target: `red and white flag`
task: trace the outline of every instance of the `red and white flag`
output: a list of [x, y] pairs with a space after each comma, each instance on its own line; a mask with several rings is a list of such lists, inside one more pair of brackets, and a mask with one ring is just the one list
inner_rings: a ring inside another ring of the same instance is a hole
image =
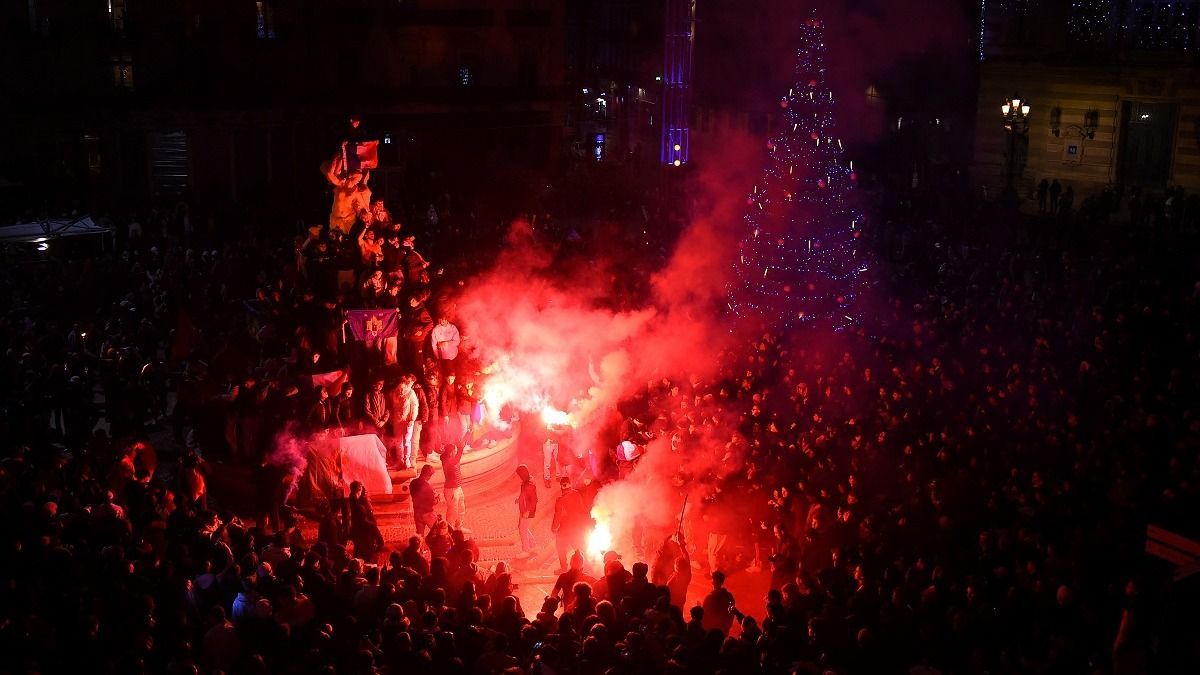
[[311, 375], [313, 387], [325, 387], [328, 391], [331, 397], [339, 395], [342, 388], [349, 378], [349, 373], [345, 370], [337, 370], [329, 372]]
[[378, 165], [378, 147], [379, 143], [376, 139], [369, 141], [346, 141], [342, 143], [342, 159], [347, 171], [375, 169]]

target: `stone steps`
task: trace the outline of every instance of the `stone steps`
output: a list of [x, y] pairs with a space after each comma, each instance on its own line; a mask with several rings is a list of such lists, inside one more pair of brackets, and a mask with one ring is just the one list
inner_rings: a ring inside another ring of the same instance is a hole
[[[516, 447], [516, 436], [498, 439], [494, 447], [471, 450], [465, 454], [461, 461], [464, 491], [469, 494], [474, 502], [485, 502], [514, 486], [514, 471], [519, 463]], [[402, 517], [411, 517], [412, 511], [408, 493], [409, 482], [418, 475], [416, 469], [390, 470], [393, 487], [393, 494], [372, 496], [372, 502], [377, 516]], [[426, 463], [434, 466], [434, 475], [430, 482], [432, 487], [440, 494], [445, 483], [440, 461], [434, 454], [426, 462], [417, 461], [417, 468]]]

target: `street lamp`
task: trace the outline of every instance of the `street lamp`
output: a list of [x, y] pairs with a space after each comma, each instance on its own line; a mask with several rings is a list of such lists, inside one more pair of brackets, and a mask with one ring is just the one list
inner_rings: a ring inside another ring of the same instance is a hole
[[1023, 136], [1028, 133], [1031, 108], [1029, 103], [1018, 96], [1014, 96], [1002, 104], [1001, 108], [1005, 129], [1009, 136], [1009, 146], [1006, 190], [1012, 192], [1015, 178], [1016, 162], [1015, 156], [1018, 136]]

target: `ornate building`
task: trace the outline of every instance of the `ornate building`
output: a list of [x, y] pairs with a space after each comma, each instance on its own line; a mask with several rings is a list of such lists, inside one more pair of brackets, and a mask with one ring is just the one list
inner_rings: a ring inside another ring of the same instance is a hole
[[[1200, 189], [1200, 81], [1196, 65], [1200, 39], [1200, 2], [1157, 2], [1138, 0], [983, 0], [980, 9], [980, 81], [972, 176], [973, 183], [993, 196], [1011, 185], [1026, 206], [1041, 179], [1058, 180], [1064, 187], [1072, 185], [1077, 201], [1108, 186], [1157, 190], [1179, 184], [1190, 190]], [[1001, 105], [1015, 98], [1022, 101], [1006, 120]], [[1030, 108], [1027, 119], [1013, 119], [1026, 104]]]
[[240, 206], [281, 204], [288, 209], [311, 193], [318, 201], [323, 183], [316, 165], [334, 150], [351, 112], [361, 116], [371, 135], [382, 139], [381, 167], [371, 184], [380, 194], [405, 183], [405, 166], [436, 160], [441, 174], [468, 169], [485, 175], [489, 166], [551, 165], [562, 153], [567, 118], [565, 6], [559, 0], [203, 0], [21, 0], [0, 4], [0, 53], [9, 65], [0, 75], [0, 144], [0, 178], [25, 182], [46, 207], [153, 204], [190, 194], [198, 202]]

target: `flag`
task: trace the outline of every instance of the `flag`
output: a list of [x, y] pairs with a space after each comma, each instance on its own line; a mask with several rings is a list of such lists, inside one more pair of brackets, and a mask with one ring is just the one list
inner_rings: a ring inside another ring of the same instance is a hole
[[342, 143], [342, 155], [343, 163], [347, 171], [374, 169], [378, 166], [378, 140], [369, 141], [346, 141]]
[[382, 310], [349, 310], [347, 314], [348, 323], [354, 339], [370, 343], [374, 343], [386, 338], [397, 336], [399, 327], [399, 315], [398, 310], [392, 309]]
[[345, 370], [335, 370], [330, 372], [315, 374], [311, 375], [312, 384], [314, 388], [321, 387], [325, 387], [332, 398], [340, 394], [342, 388], [349, 378], [349, 373]]

